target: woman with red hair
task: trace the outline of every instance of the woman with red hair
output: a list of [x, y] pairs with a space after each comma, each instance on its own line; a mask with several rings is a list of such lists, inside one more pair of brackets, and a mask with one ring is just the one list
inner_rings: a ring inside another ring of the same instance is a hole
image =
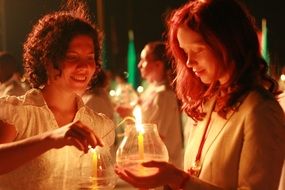
[[173, 12], [168, 21], [168, 34], [169, 50], [175, 61], [176, 69], [176, 89], [178, 97], [182, 100], [184, 111], [197, 122], [190, 130], [190, 134], [184, 157], [184, 171], [178, 169], [169, 163], [152, 161], [142, 164], [146, 167], [158, 167], [158, 172], [150, 176], [138, 176], [126, 168], [116, 168], [117, 173], [120, 177], [137, 187], [144, 188], [151, 188], [163, 185], [168, 185], [173, 189], [201, 189], [205, 190], [228, 189], [277, 189], [284, 158], [285, 142], [285, 121], [283, 111], [274, 97], [276, 90], [276, 83], [267, 73], [267, 66], [260, 53], [258, 39], [253, 19], [243, 5], [234, 0], [192, 0]]

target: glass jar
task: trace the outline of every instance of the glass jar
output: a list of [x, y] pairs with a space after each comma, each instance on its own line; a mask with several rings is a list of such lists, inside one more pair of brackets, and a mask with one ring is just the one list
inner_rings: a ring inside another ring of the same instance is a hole
[[108, 147], [98, 147], [98, 146], [94, 149], [91, 148], [87, 154], [82, 155], [81, 159], [80, 157], [81, 174], [79, 182], [79, 186], [78, 189], [82, 189], [86, 190], [90, 189], [103, 190], [107, 190], [114, 189], [117, 179], [116, 175], [114, 171], [114, 162], [112, 158]]
[[125, 134], [123, 139], [116, 153], [116, 162], [119, 166], [124, 167], [138, 175], [150, 175], [158, 171], [156, 168], [151, 168], [143, 167], [140, 163], [153, 160], [158, 161], [168, 161], [169, 158], [167, 149], [165, 145], [161, 139], [158, 132], [156, 124], [141, 124], [143, 131], [137, 130], [135, 124], [128, 124], [125, 129]]

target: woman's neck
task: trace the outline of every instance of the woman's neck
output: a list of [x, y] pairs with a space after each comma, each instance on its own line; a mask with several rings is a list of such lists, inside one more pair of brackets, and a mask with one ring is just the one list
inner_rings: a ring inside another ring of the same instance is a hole
[[52, 112], [59, 126], [65, 125], [66, 124], [72, 122], [74, 118], [78, 108], [77, 107], [77, 102], [76, 97], [78, 96], [74, 93], [69, 93], [63, 90], [61, 90], [52, 86], [46, 86], [42, 91], [43, 96], [47, 104], [47, 105]]

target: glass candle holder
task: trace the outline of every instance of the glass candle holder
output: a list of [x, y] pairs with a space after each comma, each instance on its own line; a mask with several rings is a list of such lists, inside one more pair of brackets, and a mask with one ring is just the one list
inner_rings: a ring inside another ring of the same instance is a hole
[[158, 171], [156, 168], [151, 168], [143, 167], [140, 163], [153, 160], [158, 161], [168, 161], [169, 158], [167, 149], [165, 145], [161, 139], [158, 132], [156, 124], [141, 124], [143, 131], [138, 131], [135, 124], [128, 124], [125, 129], [125, 134], [123, 139], [117, 150], [116, 155], [116, 162], [119, 166], [124, 167], [136, 174], [145, 176], [150, 175]]
[[114, 189], [117, 179], [116, 175], [114, 171], [114, 162], [109, 151], [109, 148], [103, 147], [97, 147], [94, 149], [90, 149], [88, 153], [83, 155], [80, 159], [81, 170], [81, 174], [78, 189], [86, 190], [90, 189], [95, 190], [107, 190]]

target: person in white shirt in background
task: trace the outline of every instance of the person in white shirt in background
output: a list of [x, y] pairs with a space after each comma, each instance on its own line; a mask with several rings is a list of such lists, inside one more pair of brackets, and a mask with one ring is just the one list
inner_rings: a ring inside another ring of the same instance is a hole
[[8, 95], [13, 95], [17, 96], [24, 95], [25, 93], [29, 88], [27, 84], [21, 81], [21, 77], [20, 70], [17, 64], [15, 57], [11, 54], [7, 52], [3, 51], [1, 52], [0, 53], [0, 97]]
[[115, 107], [120, 106], [124, 107], [128, 107], [133, 108], [136, 104], [138, 100], [138, 95], [136, 91], [134, 89], [126, 80], [126, 73], [124, 72], [122, 73], [117, 73], [115, 76], [115, 80], [116, 86], [114, 91], [113, 102]]
[[[182, 169], [183, 146], [181, 122], [181, 117], [178, 104], [178, 101], [175, 94], [171, 88], [169, 82], [170, 75], [169, 70], [171, 66], [167, 55], [165, 43], [158, 41], [147, 43], [141, 52], [140, 59], [138, 66], [142, 78], [146, 80], [149, 84], [146, 89], [141, 95], [138, 103], [142, 109], [142, 119], [144, 123], [153, 123], [157, 124], [159, 134], [168, 149], [169, 155], [169, 161], [177, 167]], [[119, 106], [116, 111], [123, 116], [130, 115], [131, 111]]]
[[83, 96], [82, 97], [84, 103], [96, 112], [98, 113], [102, 113], [104, 114], [112, 120], [114, 121], [114, 109], [108, 93], [109, 80], [107, 75], [105, 71], [101, 70], [98, 74], [95, 80], [91, 84], [91, 86], [89, 90], [85, 92]]

